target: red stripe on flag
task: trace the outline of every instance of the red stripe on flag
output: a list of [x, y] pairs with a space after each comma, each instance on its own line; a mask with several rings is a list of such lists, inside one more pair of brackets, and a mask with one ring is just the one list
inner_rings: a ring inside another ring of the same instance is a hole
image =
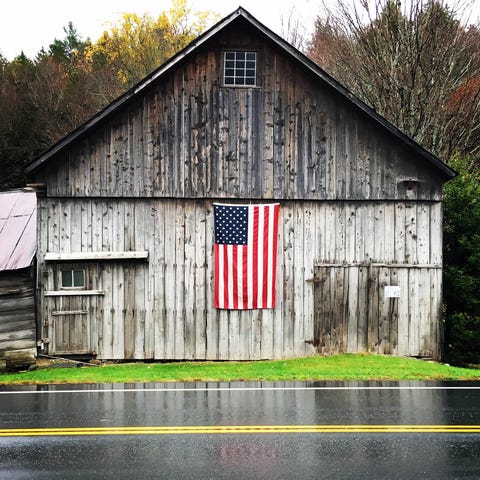
[[246, 245], [241, 247], [243, 255], [242, 256], [242, 271], [243, 269], [242, 286], [243, 307], [244, 309], [248, 308], [248, 258], [247, 260], [248, 254], [248, 248]]
[[224, 308], [229, 308], [228, 296], [229, 292], [229, 288], [228, 261], [227, 246], [223, 246], [223, 279], [224, 295], [223, 300]]
[[237, 251], [238, 247], [237, 245], [233, 245], [232, 261], [233, 287], [233, 309], [238, 309], [238, 280], [237, 282], [238, 276], [238, 253]]
[[269, 238], [269, 215], [270, 207], [266, 206], [264, 209], [264, 223], [263, 246], [263, 291], [262, 306], [267, 306], [269, 280], [268, 275], [268, 270], [269, 244], [268, 246]]
[[253, 290], [252, 295], [252, 308], [258, 308], [258, 243], [259, 239], [258, 237], [259, 207], [255, 206], [253, 209], [253, 234], [252, 243], [253, 247], [252, 262], [253, 265], [251, 274], [251, 278], [249, 278], [249, 282], [251, 282], [251, 286]]
[[218, 244], [214, 244], [214, 269], [215, 275], [214, 290], [214, 307], [216, 308], [220, 308], [219, 297], [220, 278], [219, 273], [219, 250], [220, 246]]

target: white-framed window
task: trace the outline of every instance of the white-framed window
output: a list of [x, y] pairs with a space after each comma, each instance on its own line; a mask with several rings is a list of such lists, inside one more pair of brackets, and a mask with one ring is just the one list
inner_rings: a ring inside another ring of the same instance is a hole
[[62, 269], [60, 272], [61, 289], [86, 289], [85, 270], [80, 268], [68, 268], [66, 269]]
[[245, 86], [249, 87], [256, 86], [257, 67], [257, 56], [256, 52], [248, 51], [226, 51], [224, 54], [224, 86]]

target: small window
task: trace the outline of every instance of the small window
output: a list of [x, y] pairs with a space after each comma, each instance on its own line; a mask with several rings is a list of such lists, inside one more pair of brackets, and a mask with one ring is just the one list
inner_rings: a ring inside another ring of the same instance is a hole
[[78, 289], [85, 288], [85, 271], [82, 269], [73, 269], [69, 270], [61, 270], [61, 289]]
[[256, 86], [256, 52], [236, 51], [226, 51], [224, 59], [224, 84], [227, 86]]

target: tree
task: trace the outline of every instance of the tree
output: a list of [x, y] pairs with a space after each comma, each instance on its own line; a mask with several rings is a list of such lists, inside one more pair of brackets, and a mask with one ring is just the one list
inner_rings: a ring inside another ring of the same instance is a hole
[[95, 43], [83, 39], [71, 22], [64, 30], [66, 36], [62, 39], [54, 39], [48, 49], [40, 51], [32, 61], [22, 54], [10, 63], [0, 56], [0, 160], [0, 189], [24, 185], [23, 164], [77, 127], [162, 63], [197, 36], [215, 16], [209, 12], [191, 12], [185, 0], [176, 0], [171, 10], [160, 14], [157, 21], [148, 16], [139, 17], [134, 14], [125, 14], [119, 24], [108, 31]]
[[22, 167], [26, 160], [38, 151], [39, 132], [37, 128], [38, 122], [34, 110], [25, 95], [24, 85], [28, 84], [32, 77], [34, 65], [23, 53], [9, 63], [3, 59], [0, 63], [0, 103], [1, 107], [0, 112], [0, 188], [9, 188], [23, 184], [23, 176]]
[[345, 0], [339, 0], [337, 12], [330, 12], [327, 18], [317, 18], [315, 32], [309, 44], [308, 54], [354, 93], [406, 133], [435, 154], [447, 159], [457, 152], [480, 153], [480, 32], [477, 26], [465, 26], [458, 20], [460, 13], [449, 8], [440, 0], [413, 0], [403, 7], [399, 0], [376, 0], [374, 6], [367, 0], [354, 3], [354, 7], [349, 6]]
[[95, 66], [110, 66], [111, 71], [115, 74], [120, 84], [119, 88], [129, 87], [141, 80], [195, 38], [215, 16], [208, 12], [197, 12], [193, 14], [187, 6], [187, 0], [175, 0], [171, 9], [167, 12], [162, 12], [155, 20], [151, 15], [145, 14], [141, 17], [131, 13], [124, 14], [119, 22], [111, 26], [110, 31], [105, 31], [99, 40], [90, 47], [89, 54]]
[[471, 160], [466, 157], [457, 157], [451, 161], [452, 165], [460, 173], [457, 178], [446, 184], [444, 206], [445, 213], [444, 226], [444, 299], [446, 304], [445, 319], [446, 359], [454, 363], [480, 363], [480, 294], [479, 290], [480, 268], [480, 170], [471, 168]]

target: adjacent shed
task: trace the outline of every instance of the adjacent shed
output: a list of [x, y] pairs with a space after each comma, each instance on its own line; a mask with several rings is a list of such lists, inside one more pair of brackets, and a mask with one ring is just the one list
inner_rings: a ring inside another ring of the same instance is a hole
[[36, 350], [36, 332], [34, 286], [35, 282], [34, 269], [34, 260], [36, 249], [36, 194], [31, 192], [10, 191], [0, 193], [0, 358], [4, 356], [6, 352], [14, 350], [32, 349]]
[[[41, 339], [49, 354], [89, 354], [105, 359], [254, 359], [296, 357], [321, 352], [375, 352], [439, 358], [441, 345], [442, 231], [442, 185], [456, 173], [376, 113], [291, 45], [239, 7], [128, 92], [31, 162], [26, 170], [34, 182], [46, 184], [44, 195], [39, 198], [38, 233], [38, 310], [42, 325]], [[280, 202], [275, 309], [215, 309], [213, 299], [214, 203], [265, 203]]]

